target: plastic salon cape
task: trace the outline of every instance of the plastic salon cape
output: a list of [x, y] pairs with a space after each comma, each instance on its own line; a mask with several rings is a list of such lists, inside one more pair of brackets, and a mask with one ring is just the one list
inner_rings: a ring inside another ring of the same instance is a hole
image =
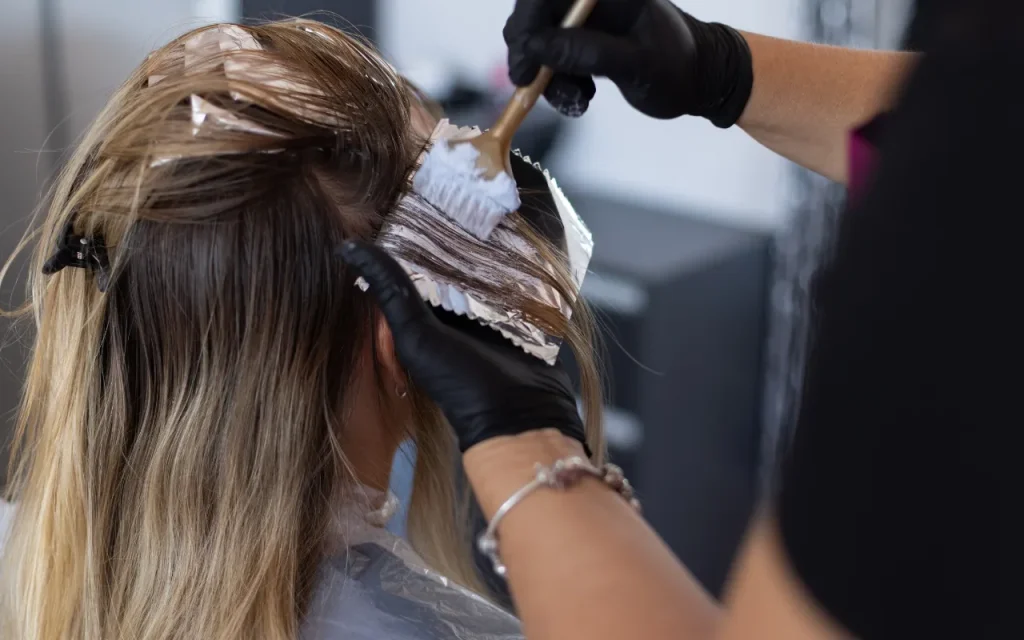
[[[300, 635], [305, 640], [522, 640], [520, 623], [513, 615], [431, 570], [406, 542], [372, 521], [360, 500], [349, 499], [338, 518], [339, 550], [329, 556], [320, 568], [318, 583]], [[380, 504], [382, 495], [368, 495], [373, 491], [366, 488], [364, 494], [371, 503]]]
[[[345, 543], [341, 550], [326, 559], [320, 568], [317, 587], [301, 631], [301, 640], [522, 640], [519, 621], [509, 613], [430, 570], [406, 542], [383, 528], [369, 524], [355, 506], [343, 513], [340, 532]], [[0, 543], [3, 539], [12, 505], [0, 502]]]

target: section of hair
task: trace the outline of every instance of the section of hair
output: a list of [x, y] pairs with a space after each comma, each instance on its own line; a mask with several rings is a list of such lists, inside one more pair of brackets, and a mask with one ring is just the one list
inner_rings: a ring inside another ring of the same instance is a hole
[[[10, 497], [19, 503], [0, 566], [0, 636], [31, 640], [57, 638], [296, 638], [323, 554], [334, 502], [355, 479], [339, 439], [352, 372], [360, 367], [378, 315], [333, 251], [346, 238], [372, 239], [403, 194], [425, 140], [412, 130], [410, 111], [420, 96], [365, 43], [323, 24], [302, 20], [247, 27], [260, 49], [229, 51], [185, 65], [187, 34], [152, 54], [118, 91], [82, 140], [19, 251], [38, 241], [29, 284], [36, 334], [12, 455]], [[449, 428], [434, 405], [413, 389], [412, 411], [394, 412], [394, 438], [412, 435], [420, 444], [409, 529], [414, 546], [440, 572], [472, 588], [477, 584], [454, 494], [455, 453]], [[94, 274], [77, 268], [42, 277], [42, 266], [68, 220], [79, 234], [102, 234], [113, 264], [108, 291], [98, 291]], [[562, 327], [582, 366], [588, 423], [597, 438], [601, 384], [592, 359], [593, 332], [580, 301], [570, 327]], [[256, 127], [245, 129], [195, 123], [193, 96]], [[393, 390], [382, 380], [377, 393], [382, 407], [393, 405]], [[526, 228], [523, 234], [549, 257], [557, 253]], [[227, 75], [226, 62], [260, 73]], [[541, 308], [530, 311], [550, 325], [558, 323]], [[545, 274], [564, 290], [567, 274]]]

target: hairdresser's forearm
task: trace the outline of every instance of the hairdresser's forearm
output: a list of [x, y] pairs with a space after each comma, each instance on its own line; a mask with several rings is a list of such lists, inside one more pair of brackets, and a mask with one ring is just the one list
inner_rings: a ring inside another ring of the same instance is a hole
[[802, 166], [844, 184], [847, 180], [847, 143], [849, 131], [891, 107], [907, 72], [917, 59], [917, 54], [858, 50], [783, 40], [754, 34], [744, 33], [750, 47], [753, 60], [754, 82], [750, 100], [738, 124], [750, 135], [768, 148]]
[[[589, 480], [568, 491], [541, 490], [526, 498], [504, 518], [499, 528], [501, 554], [507, 566], [509, 585], [529, 640], [595, 640], [640, 637], [652, 640], [664, 638], [700, 640], [711, 637], [719, 619], [717, 606], [657, 536], [623, 499], [596, 480]], [[488, 519], [505, 500], [533, 477], [534, 463], [549, 464], [558, 459], [581, 452], [579, 444], [552, 431], [490, 440], [469, 450], [464, 457], [466, 473]]]

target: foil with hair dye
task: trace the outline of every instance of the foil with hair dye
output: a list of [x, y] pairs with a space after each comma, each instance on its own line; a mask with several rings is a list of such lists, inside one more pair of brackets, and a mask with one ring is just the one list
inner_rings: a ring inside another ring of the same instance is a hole
[[[219, 24], [198, 32], [185, 40], [182, 45], [181, 73], [188, 75], [221, 70], [228, 81], [239, 87], [260, 85], [274, 88], [290, 98], [278, 105], [310, 121], [326, 127], [335, 127], [340, 124], [331, 115], [312, 110], [303, 103], [303, 96], [319, 94], [319, 89], [298, 82], [286, 68], [244, 55], [264, 50], [254, 35], [238, 24]], [[233, 103], [230, 108], [218, 104], [206, 97], [196, 94], [190, 95], [189, 106], [191, 111], [192, 135], [199, 138], [207, 128], [235, 131], [274, 138], [284, 138], [283, 134], [263, 126], [244, 115], [244, 107], [251, 106], [243, 91], [233, 89], [227, 93]], [[327, 37], [305, 22], [296, 20], [295, 27], [309, 33]], [[147, 87], [155, 87], [166, 79], [166, 75], [152, 74], [147, 77]], [[177, 157], [157, 157], [150, 162], [151, 167], [161, 166], [178, 159]], [[263, 153], [277, 153], [284, 149], [269, 148]]]
[[[226, 57], [230, 52], [259, 51], [263, 50], [255, 37], [239, 25], [224, 24], [216, 25], [193, 35], [183, 42], [182, 72], [187, 75], [209, 70], [220, 64], [228, 80], [259, 80], [246, 77], [247, 69], [239, 66], [238, 62]], [[266, 128], [240, 114], [238, 110], [224, 108], [197, 94], [192, 94], [189, 100], [193, 136], [199, 137], [207, 126], [264, 136], [281, 138], [282, 134]], [[180, 159], [174, 156], [152, 158], [150, 167], [157, 167]], [[147, 87], [154, 87], [166, 79], [166, 75], [152, 74], [147, 77]], [[230, 98], [241, 103], [244, 98], [236, 92], [231, 92]]]
[[[578, 296], [593, 252], [591, 233], [548, 171], [516, 150], [510, 160], [523, 203], [518, 212], [506, 217], [486, 240], [480, 240], [461, 227], [458, 222], [412, 193], [407, 194], [386, 218], [376, 243], [388, 251], [405, 269], [423, 299], [433, 306], [473, 319], [495, 330], [528, 353], [550, 364], [556, 361], [564, 337], [545, 330], [506, 297], [496, 292], [515, 290], [518, 296], [557, 310], [568, 324], [572, 306], [550, 282], [536, 276], [537, 268], [555, 274], [553, 259], [563, 260], [571, 276], [572, 296]], [[465, 139], [481, 133], [475, 128], [458, 128], [443, 119], [435, 128], [430, 139]], [[527, 240], [521, 230], [526, 223], [555, 250], [547, 257]], [[502, 266], [487, 259], [487, 253], [512, 256], [514, 260], [502, 260], [503, 265], [518, 264], [525, 268]], [[469, 253], [459, 248], [481, 245], [482, 251]]]

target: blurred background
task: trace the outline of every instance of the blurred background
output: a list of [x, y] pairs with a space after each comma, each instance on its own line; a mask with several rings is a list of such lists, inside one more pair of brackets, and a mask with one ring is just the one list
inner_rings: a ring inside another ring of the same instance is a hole
[[[723, 132], [700, 120], [655, 121], [634, 113], [611, 84], [602, 81], [587, 117], [570, 122], [541, 104], [516, 141], [524, 152], [551, 170], [595, 235], [596, 253], [584, 291], [603, 321], [609, 380], [607, 422], [612, 457], [636, 483], [650, 521], [705, 585], [717, 594], [757, 495], [771, 490], [774, 471], [792, 428], [807, 332], [807, 291], [811, 273], [826, 253], [842, 199], [841, 190], [769, 153], [736, 129]], [[147, 52], [187, 29], [214, 21], [273, 18], [326, 11], [322, 18], [372, 39], [402, 72], [443, 105], [454, 123], [488, 126], [509, 94], [501, 29], [514, 0], [3, 0], [0, 45], [0, 259], [7, 260], [61, 159], [111, 93]], [[769, 35], [862, 47], [898, 48], [910, 0], [680, 0], [676, 3], [699, 18]], [[0, 433], [7, 442], [20, 388], [28, 332], [0, 319]], [[17, 306], [23, 292], [16, 268], [0, 290], [2, 308]], [[396, 466], [395, 489], [400, 495], [407, 491], [409, 451]]]

